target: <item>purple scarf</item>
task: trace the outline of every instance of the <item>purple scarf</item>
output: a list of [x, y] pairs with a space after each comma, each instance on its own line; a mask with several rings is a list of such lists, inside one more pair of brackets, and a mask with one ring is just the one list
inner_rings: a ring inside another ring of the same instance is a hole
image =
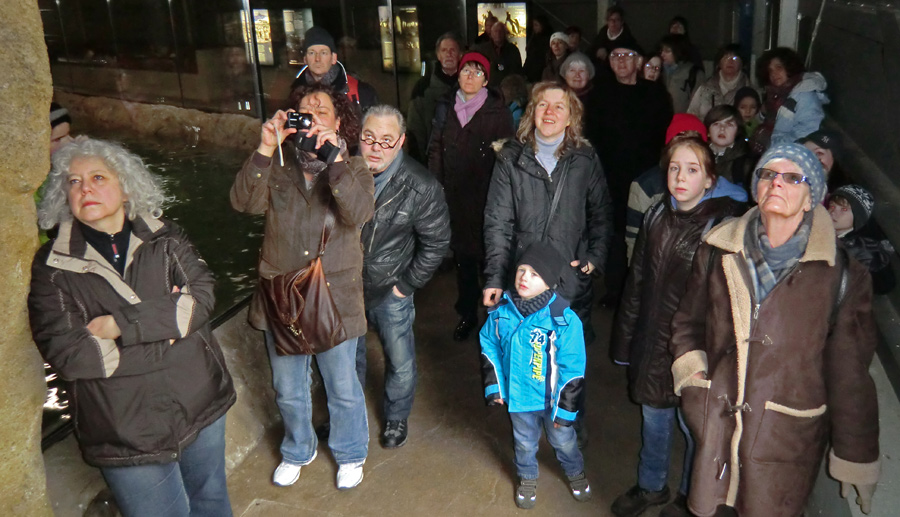
[[484, 104], [487, 98], [488, 94], [487, 88], [480, 88], [482, 89], [466, 102], [462, 90], [458, 90], [457, 93], [454, 108], [461, 127], [465, 127], [475, 114]]

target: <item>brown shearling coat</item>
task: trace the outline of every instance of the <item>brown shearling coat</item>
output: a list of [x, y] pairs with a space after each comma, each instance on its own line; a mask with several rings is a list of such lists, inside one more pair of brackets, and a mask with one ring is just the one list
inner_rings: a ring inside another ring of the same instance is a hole
[[[830, 474], [838, 480], [861, 485], [876, 483], [879, 475], [878, 414], [875, 386], [868, 372], [876, 344], [871, 282], [866, 270], [854, 260], [847, 261], [847, 290], [830, 326], [841, 273], [836, 265], [837, 244], [830, 217], [823, 206], [816, 206], [807, 249], [794, 269], [780, 281], [762, 303], [757, 305], [743, 253], [744, 234], [751, 218], [760, 216], [757, 208], [710, 231], [696, 255], [686, 293], [673, 319], [670, 349], [676, 359], [672, 367], [676, 395], [680, 395], [687, 423], [697, 442], [689, 501], [689, 510], [702, 517], [713, 515], [718, 505], [732, 505], [742, 517], [792, 517], [802, 514], [830, 438]], [[692, 377], [702, 371], [708, 380]]]
[[[306, 190], [304, 177], [292, 158], [285, 152], [285, 166], [281, 166], [278, 160], [254, 153], [237, 175], [230, 194], [232, 206], [240, 212], [267, 215], [259, 266], [260, 277], [269, 278], [305, 267], [315, 258], [321, 240], [326, 206], [333, 199], [335, 222], [323, 258], [323, 270], [349, 339], [366, 333], [366, 321], [364, 313], [362, 274], [363, 254], [360, 239], [360, 228], [374, 213], [374, 180], [362, 158], [356, 157], [332, 164], [319, 175], [311, 190]], [[249, 319], [252, 326], [260, 330], [268, 328], [258, 289], [251, 303]]]

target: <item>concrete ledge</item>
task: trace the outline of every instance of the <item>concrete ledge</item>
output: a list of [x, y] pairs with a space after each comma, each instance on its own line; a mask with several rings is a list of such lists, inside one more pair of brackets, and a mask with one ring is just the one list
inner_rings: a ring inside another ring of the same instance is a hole
[[[247, 320], [246, 306], [213, 331], [221, 346], [238, 395], [237, 401], [227, 414], [226, 445], [226, 471], [230, 473], [241, 464], [248, 455], [263, 439], [266, 433], [277, 425], [280, 419], [271, 382], [271, 370], [263, 341], [262, 333], [250, 327]], [[81, 517], [92, 501], [106, 486], [99, 470], [84, 463], [74, 434], [44, 451], [44, 464], [46, 471], [48, 495], [56, 517]], [[312, 389], [319, 389], [322, 383], [316, 382]]]

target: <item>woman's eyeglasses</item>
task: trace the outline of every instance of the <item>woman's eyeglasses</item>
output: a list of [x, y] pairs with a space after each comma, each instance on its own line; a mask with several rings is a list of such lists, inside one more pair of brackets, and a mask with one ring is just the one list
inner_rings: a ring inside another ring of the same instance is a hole
[[384, 150], [390, 150], [395, 148], [399, 142], [399, 140], [394, 142], [392, 145], [388, 142], [384, 141], [378, 141], [371, 137], [360, 138], [360, 141], [370, 146], [379, 147]]
[[796, 185], [804, 182], [809, 185], [808, 177], [800, 173], [790, 172], [786, 173], [782, 173], [766, 168], [761, 168], [756, 170], [756, 173], [760, 181], [773, 181], [779, 174], [785, 182]]
[[473, 77], [480, 78], [484, 76], [484, 72], [479, 70], [469, 69], [463, 69], [459, 74], [467, 78], [471, 78]]
[[644, 67], [647, 70], [656, 71], [660, 71], [661, 69], [661, 67], [659, 66], [655, 66], [648, 63], [649, 64], [645, 64]]

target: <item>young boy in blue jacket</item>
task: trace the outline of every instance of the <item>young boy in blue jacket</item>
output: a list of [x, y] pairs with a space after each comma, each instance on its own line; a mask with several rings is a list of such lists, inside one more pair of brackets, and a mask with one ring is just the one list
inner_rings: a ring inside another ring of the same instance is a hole
[[548, 281], [556, 283], [567, 264], [555, 249], [544, 243], [532, 243], [518, 261], [515, 279], [515, 291], [506, 291], [500, 302], [489, 310], [487, 321], [480, 333], [485, 394], [488, 405], [506, 405], [512, 422], [516, 465], [519, 480], [515, 500], [517, 507], [527, 509], [535, 506], [538, 471], [536, 455], [543, 427], [567, 476], [573, 496], [580, 502], [591, 499], [590, 487], [584, 473], [582, 454], [578, 448], [573, 424], [577, 415], [576, 402], [582, 391], [585, 367], [585, 347], [581, 322], [566, 300], [559, 296], [547, 285]]

